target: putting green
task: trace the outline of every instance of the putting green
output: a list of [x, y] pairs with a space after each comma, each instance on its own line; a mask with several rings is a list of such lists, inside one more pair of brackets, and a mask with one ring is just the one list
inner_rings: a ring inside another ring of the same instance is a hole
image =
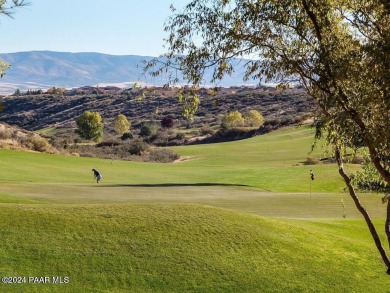
[[[21, 202], [34, 203], [96, 204], [125, 203], [194, 203], [226, 208], [271, 217], [308, 218], [318, 219], [323, 218], [343, 218], [344, 214], [348, 218], [361, 218], [348, 194], [324, 193], [297, 192], [293, 193], [268, 192], [250, 188], [235, 186], [204, 184], [135, 184], [131, 185], [121, 184], [66, 184], [44, 183], [20, 183], [16, 184], [2, 184], [1, 189], [4, 194], [0, 194], [0, 202], [15, 203]], [[361, 194], [361, 200], [374, 218], [382, 218], [385, 213], [385, 205], [381, 204], [380, 196], [369, 194]]]

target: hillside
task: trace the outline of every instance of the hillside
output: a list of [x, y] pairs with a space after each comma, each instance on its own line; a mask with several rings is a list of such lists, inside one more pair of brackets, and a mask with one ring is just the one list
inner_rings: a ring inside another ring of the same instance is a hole
[[[92, 86], [102, 83], [120, 83], [128, 85], [139, 80], [149, 85], [160, 86], [166, 83], [166, 77], [152, 78], [149, 76], [145, 78], [141, 77], [143, 65], [142, 60], [149, 60], [153, 57], [130, 55], [119, 56], [96, 53], [75, 53], [44, 51], [31, 51], [29, 52], [24, 52], [0, 54], [0, 60], [11, 64], [13, 67], [7, 70], [7, 74], [0, 80], [0, 94], [12, 93], [17, 89], [23, 90], [32, 89], [46, 89], [52, 86], [65, 87], [69, 88], [87, 85]], [[235, 73], [223, 79], [219, 84], [220, 86], [248, 84], [241, 79], [244, 75], [244, 71], [242, 66], [243, 62], [237, 61], [235, 68]], [[205, 79], [209, 80], [211, 76], [211, 72], [206, 72]]]
[[12, 126], [7, 124], [0, 124], [0, 149], [22, 150], [27, 151], [34, 151], [50, 153], [59, 153], [47, 140], [36, 133], [22, 129], [16, 126]]
[[[149, 94], [143, 99], [139, 100], [140, 90], [131, 90], [116, 92], [109, 91], [96, 94], [89, 93], [83, 94], [70, 91], [62, 95], [41, 94], [35, 95], [11, 96], [3, 97], [2, 102], [5, 109], [0, 114], [0, 121], [30, 130], [37, 130], [49, 127], [75, 127], [75, 118], [79, 117], [85, 110], [98, 111], [102, 116], [106, 127], [112, 124], [112, 120], [119, 114], [124, 114], [131, 122], [133, 127], [137, 129], [142, 121], [158, 120], [165, 116], [171, 116], [177, 120], [181, 120], [181, 104], [177, 102], [178, 96], [177, 89], [155, 88], [154, 92]], [[209, 95], [207, 90], [202, 90], [200, 106], [192, 123], [207, 124], [211, 126], [220, 124], [220, 118], [229, 111], [238, 110], [242, 112], [252, 109], [258, 110], [264, 117], [267, 123], [287, 125], [299, 121], [315, 110], [314, 102], [302, 90], [296, 89], [278, 91], [270, 87], [260, 87], [256, 88], [244, 87], [221, 88], [216, 96]]]
[[[306, 126], [285, 128], [250, 139], [226, 143], [174, 147], [182, 155], [191, 156], [191, 160], [178, 163], [166, 164], [117, 161], [5, 150], [1, 150], [0, 193], [2, 244], [0, 248], [0, 271], [6, 276], [55, 276], [70, 279], [67, 284], [0, 284], [0, 292], [288, 292], [387, 292], [390, 282], [363, 221], [346, 194], [341, 193], [343, 186], [335, 164], [302, 165], [313, 139], [313, 129]], [[382, 227], [386, 208], [381, 202], [382, 197], [368, 194], [360, 197], [378, 227]], [[97, 167], [103, 174], [103, 180], [99, 185], [92, 181], [91, 167]], [[317, 179], [310, 184], [309, 172], [313, 168]], [[349, 171], [358, 169], [348, 164]], [[346, 206], [344, 212], [340, 198]], [[381, 237], [386, 237], [380, 229]]]

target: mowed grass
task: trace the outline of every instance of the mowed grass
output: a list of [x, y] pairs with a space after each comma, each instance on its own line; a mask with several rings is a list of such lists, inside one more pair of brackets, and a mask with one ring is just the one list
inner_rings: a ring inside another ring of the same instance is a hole
[[69, 277], [70, 282], [66, 284], [0, 284], [0, 292], [308, 292], [389, 292], [390, 280], [384, 271], [363, 224], [354, 220], [309, 222], [282, 220], [278, 221], [224, 209], [188, 204], [58, 205], [22, 205], [2, 204], [0, 208], [2, 220], [0, 224], [1, 238], [0, 252], [1, 274], [8, 276], [56, 276]]
[[[227, 143], [187, 146], [173, 148], [182, 155], [191, 159], [182, 162], [170, 164], [127, 162], [51, 155], [10, 151], [0, 151], [2, 166], [0, 170], [0, 202], [27, 199], [39, 202], [54, 203], [160, 203], [196, 203], [228, 208], [274, 217], [313, 218], [341, 218], [346, 211], [347, 217], [360, 217], [347, 194], [340, 196], [344, 186], [334, 164], [325, 164], [309, 166], [303, 165], [313, 142], [313, 130], [307, 127], [282, 129], [273, 133], [245, 140]], [[375, 217], [383, 217], [383, 208], [379, 196], [363, 195], [362, 200]], [[94, 182], [91, 169], [96, 168], [102, 172], [103, 180], [99, 185]], [[325, 150], [317, 149], [313, 156], [320, 157]], [[317, 178], [312, 182], [309, 175], [312, 168]], [[351, 172], [357, 169], [357, 165], [347, 165], [347, 169]], [[341, 200], [346, 204], [345, 209]]]
[[[93, 183], [91, 169], [95, 167], [103, 172], [104, 179], [103, 183], [110, 184], [215, 184], [242, 185], [275, 192], [299, 192], [308, 190], [309, 170], [313, 169], [317, 177], [316, 186], [317, 190], [322, 192], [339, 190], [343, 186], [334, 165], [303, 166], [302, 163], [308, 155], [313, 141], [313, 130], [306, 127], [296, 129], [286, 128], [271, 134], [240, 141], [225, 143], [179, 147], [172, 148], [183, 156], [190, 156], [190, 160], [176, 164], [142, 163], [92, 159], [10, 151], [0, 151], [0, 156], [2, 163], [0, 182], [84, 183]], [[321, 156], [322, 150], [318, 149], [315, 153], [317, 157]]]
[[[5, 276], [57, 276], [70, 278], [69, 284], [0, 284], [0, 292], [390, 292], [390, 282], [365, 225], [346, 194], [338, 195], [344, 189], [335, 165], [303, 166], [313, 139], [313, 130], [304, 127], [285, 129], [251, 139], [228, 143], [179, 147], [173, 149], [191, 160], [170, 164], [136, 163], [0, 150], [0, 275]], [[380, 232], [383, 224], [384, 207], [380, 202], [380, 196], [362, 195], [362, 201], [373, 216]], [[95, 167], [103, 172], [103, 182], [94, 184], [91, 169]], [[311, 182], [309, 176], [310, 168], [316, 173], [316, 180]], [[347, 166], [349, 171], [357, 170], [357, 166]], [[322, 150], [316, 150], [316, 156], [320, 156]]]

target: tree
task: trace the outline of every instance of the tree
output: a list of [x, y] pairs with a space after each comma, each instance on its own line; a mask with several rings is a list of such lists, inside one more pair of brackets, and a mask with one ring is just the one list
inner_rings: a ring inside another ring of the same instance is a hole
[[76, 119], [76, 123], [78, 128], [76, 131], [80, 136], [86, 139], [92, 139], [96, 141], [102, 140], [101, 139], [103, 135], [103, 126], [102, 119], [99, 113], [90, 111], [85, 111], [80, 117]]
[[[16, 8], [28, 5], [28, 3], [24, 0], [14, 0], [10, 1], [6, 0], [0, 0], [0, 16], [3, 15], [10, 17], [12, 17], [14, 13]], [[10, 67], [10, 64], [6, 63], [1, 60], [0, 61], [0, 78], [1, 78], [5, 75], [6, 71], [6, 69]]]
[[21, 95], [21, 91], [18, 89], [16, 89], [13, 95], [16, 96], [20, 96]]
[[264, 119], [262, 115], [256, 110], [251, 110], [245, 115], [244, 120], [245, 118], [245, 124], [248, 126], [258, 128], [263, 125], [264, 121]]
[[241, 126], [244, 124], [244, 119], [239, 111], [233, 111], [229, 112], [223, 117], [222, 122], [222, 126], [224, 129], [228, 129], [236, 127]]
[[[374, 192], [376, 193], [383, 194], [382, 200], [385, 204], [390, 198], [390, 185], [386, 183], [377, 171], [375, 167], [372, 163], [367, 153], [365, 153], [363, 157], [362, 170], [357, 172], [351, 176], [353, 183], [357, 186], [359, 190], [370, 192]], [[390, 233], [390, 229], [387, 229], [386, 232], [388, 234]]]
[[122, 135], [127, 132], [129, 132], [131, 124], [130, 123], [127, 118], [123, 114], [119, 114], [119, 115], [115, 117], [114, 122], [114, 128], [117, 133], [121, 135]]
[[[390, 185], [390, 74], [390, 2], [386, 0], [270, 0], [192, 0], [179, 12], [172, 8], [173, 14], [168, 20], [164, 30], [168, 33], [167, 42], [168, 52], [161, 59], [154, 59], [144, 67], [154, 75], [162, 74], [169, 70], [174, 73], [169, 82], [178, 82], [176, 71], [182, 71], [184, 80], [197, 87], [203, 80], [204, 72], [210, 67], [213, 71], [212, 83], [219, 80], [225, 75], [232, 73], [236, 57], [256, 57], [246, 62], [246, 72], [243, 79], [255, 78], [262, 82], [266, 81], [279, 82], [279, 90], [292, 82], [299, 83], [317, 102], [319, 111], [317, 134], [324, 136], [331, 146], [338, 165], [339, 173], [343, 179], [356, 206], [363, 216], [389, 274], [390, 274], [390, 260], [369, 215], [360, 202], [350, 177], [345, 171], [343, 161], [345, 150], [358, 137], [369, 152], [369, 158], [379, 175], [386, 184]], [[390, 201], [387, 200], [386, 231], [390, 231]], [[390, 232], [386, 237], [390, 245]]]

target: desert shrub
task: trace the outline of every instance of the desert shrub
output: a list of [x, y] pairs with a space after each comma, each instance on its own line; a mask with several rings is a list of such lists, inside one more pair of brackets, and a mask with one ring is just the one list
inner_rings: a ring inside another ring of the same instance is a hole
[[104, 146], [111, 147], [116, 146], [120, 144], [121, 142], [117, 141], [119, 140], [113, 139], [108, 139], [106, 140], [101, 142], [97, 144], [96, 143], [96, 147], [106, 147]]
[[201, 134], [204, 135], [213, 134], [215, 131], [209, 126], [211, 125], [206, 124], [205, 126], [204, 124], [200, 130]]
[[159, 131], [150, 137], [148, 141], [156, 145], [165, 146], [167, 145], [170, 138], [168, 131], [162, 130], [160, 131]]
[[304, 161], [304, 165], [314, 165], [319, 164], [320, 161], [316, 158], [310, 157], [306, 157], [308, 158]]
[[34, 151], [43, 152], [47, 152], [51, 150], [51, 147], [48, 141], [44, 138], [37, 136], [29, 136], [24, 142], [24, 144], [29, 148]]
[[154, 135], [156, 134], [158, 129], [158, 125], [154, 122], [144, 122], [141, 124], [140, 131], [140, 136], [145, 137], [149, 136]]
[[150, 151], [149, 161], [150, 160], [151, 161], [165, 163], [172, 162], [180, 158], [180, 156], [176, 153], [170, 149], [158, 148]]
[[133, 136], [131, 132], [126, 132], [122, 134], [121, 139], [122, 140], [128, 140], [133, 139]]
[[[48, 94], [57, 94], [61, 95], [65, 93], [66, 89], [64, 88], [60, 88], [53, 87], [49, 88], [46, 92]], [[38, 94], [42, 94], [42, 90], [40, 90], [36, 93]], [[34, 94], [35, 93], [34, 91], [30, 91], [30, 94]]]
[[11, 139], [12, 137], [12, 132], [8, 129], [4, 129], [0, 130], [0, 139], [4, 140]]
[[175, 138], [181, 140], [185, 138], [185, 134], [181, 132], [180, 132], [178, 133], [177, 133]]
[[172, 128], [174, 124], [174, 121], [172, 117], [170, 116], [165, 116], [161, 121], [161, 127], [164, 128]]
[[364, 160], [364, 158], [360, 156], [357, 155], [353, 157], [351, 161], [352, 164], [362, 164]]
[[[121, 157], [117, 155], [116, 149], [121, 146], [115, 146], [113, 147], [109, 146], [105, 146], [97, 147], [93, 145], [80, 145], [76, 147], [78, 148], [72, 149], [73, 152], [77, 151], [82, 157], [92, 157], [96, 158], [113, 159], [121, 159]], [[127, 155], [128, 157], [128, 153], [127, 151]]]
[[73, 142], [77, 144], [77, 143], [81, 143], [82, 141], [83, 140], [79, 137], [74, 137], [73, 140]]
[[58, 149], [68, 149], [71, 144], [71, 140], [70, 140], [66, 138], [59, 139], [57, 138], [53, 138], [53, 137], [49, 139], [50, 144], [55, 148]]
[[145, 142], [140, 140], [134, 140], [129, 143], [127, 147], [128, 152], [132, 155], [140, 155], [145, 152], [149, 150], [150, 146]]

